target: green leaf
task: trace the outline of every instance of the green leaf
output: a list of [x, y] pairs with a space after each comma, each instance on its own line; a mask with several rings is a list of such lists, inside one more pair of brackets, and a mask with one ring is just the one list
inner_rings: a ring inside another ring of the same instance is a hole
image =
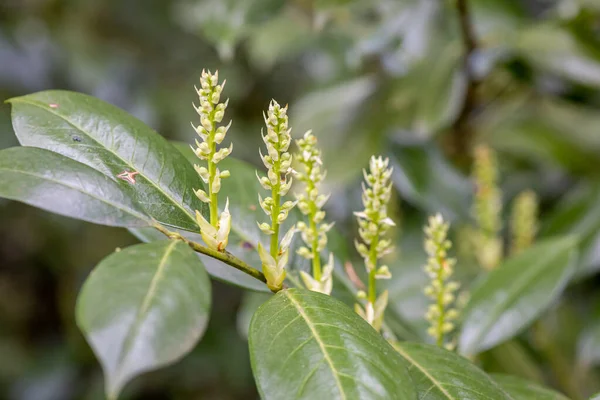
[[536, 67], [579, 83], [593, 87], [600, 87], [600, 63], [593, 51], [565, 28], [553, 22], [529, 25], [524, 29], [517, 31], [515, 46], [518, 52]]
[[596, 394], [589, 398], [591, 399], [588, 400], [600, 400], [600, 393], [598, 393]]
[[560, 294], [574, 273], [577, 259], [577, 242], [572, 236], [553, 239], [546, 239], [519, 254], [510, 258], [491, 272], [474, 288], [469, 302], [464, 312], [464, 319], [458, 347], [463, 354], [475, 354], [505, 341], [516, 335], [539, 316]]
[[[367, 165], [370, 155], [380, 152], [386, 121], [385, 108], [381, 107], [382, 99], [377, 96], [377, 83], [374, 76], [367, 76], [339, 83], [334, 86], [318, 89], [303, 96], [290, 106], [291, 119], [294, 123], [294, 132], [301, 134], [307, 130], [312, 129], [319, 139], [319, 146], [323, 153], [323, 160], [327, 167], [327, 177], [329, 181], [338, 185], [349, 182], [359, 176], [363, 167]], [[344, 148], [344, 157], [339, 157], [339, 151]]]
[[124, 193], [119, 184], [86, 165], [52, 152], [37, 148], [15, 147], [0, 151], [0, 197], [16, 200], [55, 213], [99, 224], [114, 226], [143, 226], [149, 224], [149, 219], [139, 205], [133, 201]]
[[76, 313], [77, 322], [101, 363], [105, 374], [107, 395], [111, 399], [116, 399], [123, 386], [130, 380], [141, 373], [167, 365], [181, 358], [193, 348], [205, 330], [211, 303], [211, 291], [209, 279], [201, 262], [187, 245], [179, 240], [136, 245], [115, 253], [102, 260], [85, 282], [78, 298]]
[[250, 323], [253, 316], [259, 307], [271, 298], [273, 294], [245, 291], [243, 296], [241, 305], [237, 313], [236, 322], [237, 330], [241, 337], [248, 339]]
[[491, 376], [496, 383], [515, 400], [567, 400], [569, 399], [560, 393], [519, 377], [502, 374], [492, 374]]
[[262, 399], [400, 399], [405, 400], [416, 399], [414, 387], [401, 358], [385, 340], [360, 317], [340, 301], [322, 294], [299, 289], [287, 289], [278, 293], [258, 309], [250, 323], [249, 344], [252, 366], [259, 391]]
[[510, 396], [506, 395], [487, 374], [466, 359], [454, 353], [432, 345], [407, 342], [397, 342], [392, 345], [409, 365], [409, 371], [412, 378], [417, 387], [418, 393], [420, 399], [442, 400], [489, 399], [499, 400], [504, 399], [511, 400]]
[[469, 219], [469, 205], [472, 191], [472, 186], [468, 179], [453, 168], [444, 158], [440, 151], [429, 146], [404, 144], [397, 142], [391, 142], [388, 147], [394, 171], [392, 178], [394, 185], [405, 199], [428, 213], [440, 212], [452, 219]]
[[577, 352], [579, 363], [586, 367], [600, 364], [600, 320], [596, 320], [588, 327], [584, 330], [579, 339]]
[[135, 172], [135, 183], [128, 183], [126, 187], [129, 194], [138, 201], [147, 214], [163, 224], [187, 230], [198, 230], [193, 210], [199, 210], [208, 215], [208, 208], [194, 195], [193, 190], [203, 187], [202, 181], [191, 166], [165, 139], [143, 123], [119, 108], [87, 95], [64, 91], [46, 91], [11, 99], [13, 126], [20, 143], [24, 146], [38, 147], [53, 151], [92, 167], [115, 181], [126, 182], [116, 177], [123, 172]]
[[600, 255], [597, 249], [600, 247], [600, 185], [584, 183], [572, 189], [557, 205], [546, 220], [542, 230], [540, 234], [546, 236], [554, 236], [562, 234], [573, 234], [579, 237], [579, 247], [581, 252], [575, 278], [583, 277], [593, 273], [600, 268]]
[[536, 354], [518, 340], [510, 340], [478, 355], [479, 365], [486, 371], [497, 371], [522, 377], [534, 382], [544, 382], [544, 371], [536, 358]]

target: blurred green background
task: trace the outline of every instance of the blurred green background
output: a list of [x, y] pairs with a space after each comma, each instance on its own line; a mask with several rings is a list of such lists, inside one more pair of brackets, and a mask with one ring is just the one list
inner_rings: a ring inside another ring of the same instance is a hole
[[[512, 373], [555, 386], [575, 399], [585, 399], [600, 386], [600, 210], [600, 0], [585, 0], [317, 0], [0, 0], [0, 100], [45, 89], [66, 89], [88, 93], [122, 107], [173, 140], [193, 141], [194, 133], [189, 123], [198, 119], [191, 105], [202, 68], [217, 69], [226, 82], [225, 96], [231, 98], [226, 117], [234, 120], [230, 135], [235, 144], [233, 156], [257, 163], [262, 113], [271, 98], [290, 105], [290, 122], [296, 136], [312, 127], [323, 148], [328, 190], [334, 192], [327, 211], [348, 240], [355, 234], [350, 211], [360, 209], [360, 172], [373, 152], [391, 156], [395, 169], [395, 212], [402, 225], [397, 235], [401, 250], [390, 266], [395, 278], [389, 283], [392, 309], [411, 330], [407, 337], [425, 340], [423, 315], [425, 307], [421, 229], [427, 214], [440, 211], [456, 226], [459, 275], [474, 276], [473, 262], [460, 240], [461, 227], [470, 222], [472, 184], [469, 178], [472, 145], [483, 141], [498, 151], [505, 204], [524, 188], [533, 188], [541, 198], [542, 236], [574, 232], [582, 235], [580, 276], [536, 326], [515, 340], [485, 354], [479, 362], [486, 370]], [[0, 199], [0, 399], [21, 400], [103, 399], [102, 378], [99, 365], [74, 323], [74, 305], [79, 286], [96, 263], [116, 248], [137, 242], [127, 231], [91, 225]], [[244, 333], [252, 309], [261, 299], [215, 281], [213, 310], [208, 332], [193, 353], [178, 364], [135, 380], [124, 392], [123, 399], [257, 399], [250, 369]], [[18, 145], [11, 128], [9, 105], [0, 105], [0, 148]]]

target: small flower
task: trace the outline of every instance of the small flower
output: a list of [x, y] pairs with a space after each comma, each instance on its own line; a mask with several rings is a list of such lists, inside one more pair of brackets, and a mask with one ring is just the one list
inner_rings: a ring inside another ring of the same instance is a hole
[[221, 215], [216, 228], [209, 223], [201, 214], [199, 211], [196, 211], [196, 219], [201, 230], [200, 232], [203, 239], [209, 248], [221, 252], [225, 251], [225, 249], [228, 243], [228, 238], [231, 227], [231, 216], [228, 209], [229, 203], [227, 199], [225, 208]]
[[210, 210], [210, 223], [196, 211], [197, 219], [203, 239], [209, 247], [214, 247], [216, 242], [220, 251], [224, 251], [228, 241], [226, 237], [222, 237], [224, 231], [229, 232], [229, 227], [225, 230], [223, 221], [230, 217], [227, 206], [221, 216], [218, 215], [218, 196], [221, 186], [221, 180], [230, 176], [229, 171], [219, 171], [216, 165], [232, 152], [233, 144], [225, 148], [217, 149], [217, 145], [222, 142], [232, 122], [225, 126], [216, 126], [222, 121], [228, 101], [221, 103], [219, 99], [226, 81], [219, 85], [218, 80], [218, 71], [213, 74], [203, 70], [200, 79], [200, 89], [195, 88], [199, 98], [199, 106], [193, 105], [200, 118], [200, 125], [192, 126], [202, 141], [196, 140], [196, 148], [192, 148], [197, 157], [206, 162], [206, 166], [195, 165], [194, 167], [204, 183], [208, 185], [208, 192], [200, 189], [194, 191], [195, 195], [203, 202], [209, 204]]
[[388, 299], [389, 295], [386, 289], [377, 299], [374, 303], [368, 302], [364, 309], [359, 304], [355, 304], [355, 310], [357, 314], [358, 314], [370, 324], [378, 331], [381, 329], [383, 323], [385, 310], [388, 303]]
[[377, 267], [378, 260], [391, 252], [393, 248], [391, 240], [384, 238], [390, 227], [395, 226], [393, 221], [387, 216], [387, 207], [391, 194], [391, 185], [390, 180], [393, 168], [388, 168], [390, 160], [374, 156], [370, 159], [369, 172], [363, 170], [364, 178], [362, 198], [364, 210], [354, 213], [358, 220], [360, 241], [356, 240], [355, 245], [358, 252], [364, 260], [369, 277], [369, 284], [367, 300], [363, 314], [375, 329], [380, 330], [387, 301], [387, 291], [378, 298], [376, 296], [376, 279], [391, 279], [391, 274], [387, 266]]
[[288, 253], [286, 252], [276, 260], [259, 242], [258, 247], [258, 251], [263, 267], [263, 272], [267, 280], [267, 286], [273, 291], [277, 291], [281, 289], [286, 276], [285, 265], [288, 259]]
[[485, 269], [493, 269], [500, 261], [502, 257], [502, 242], [500, 236], [500, 232], [502, 228], [501, 216], [502, 208], [502, 195], [498, 187], [498, 170], [496, 156], [493, 150], [486, 146], [481, 145], [475, 149], [474, 158], [473, 177], [475, 185], [475, 190], [473, 214], [478, 225], [479, 230], [475, 239], [475, 244], [477, 249], [476, 255], [479, 262]]
[[451, 243], [447, 238], [447, 233], [449, 229], [449, 224], [445, 222], [440, 213], [429, 218], [429, 224], [424, 228], [425, 236], [424, 248], [429, 257], [425, 269], [432, 282], [424, 289], [424, 293], [433, 300], [425, 316], [430, 323], [428, 334], [434, 338], [438, 346], [443, 347], [447, 344], [444, 337], [454, 329], [454, 322], [458, 317], [458, 311], [450, 306], [455, 302], [455, 292], [459, 289], [459, 284], [449, 279], [453, 273], [454, 259], [447, 257], [447, 252], [451, 247]]
[[513, 203], [511, 219], [511, 232], [512, 236], [511, 253], [516, 254], [529, 247], [533, 242], [538, 229], [538, 223], [537, 219], [538, 209], [538, 201], [535, 192], [527, 190], [520, 193], [516, 198]]
[[332, 278], [332, 274], [334, 266], [333, 254], [330, 253], [328, 262], [323, 266], [323, 270], [321, 275], [319, 279], [317, 279], [312, 276], [304, 271], [300, 272], [301, 277], [307, 289], [329, 295], [331, 294], [333, 282]]
[[296, 229], [292, 226], [279, 243], [279, 235], [280, 225], [286, 220], [290, 210], [295, 206], [297, 202], [287, 201], [282, 203], [282, 198], [288, 191], [292, 182], [290, 165], [293, 157], [287, 152], [291, 141], [290, 130], [288, 126], [287, 107], [281, 107], [276, 101], [272, 100], [269, 106], [268, 113], [264, 115], [267, 131], [262, 137], [267, 149], [267, 155], [259, 154], [267, 170], [267, 175], [262, 177], [256, 172], [258, 181], [264, 189], [271, 191], [271, 196], [264, 199], [259, 195], [259, 203], [266, 215], [270, 217], [271, 223], [258, 223], [259, 229], [271, 237], [270, 249], [269, 253], [262, 245], [259, 245], [259, 252], [268, 286], [273, 292], [281, 289], [286, 275], [285, 268], [289, 255], [289, 247]]

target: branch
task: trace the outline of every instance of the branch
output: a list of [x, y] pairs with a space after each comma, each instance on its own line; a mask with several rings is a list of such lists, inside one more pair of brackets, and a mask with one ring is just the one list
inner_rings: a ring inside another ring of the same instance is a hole
[[456, 120], [453, 125], [453, 151], [458, 155], [470, 153], [470, 146], [474, 132], [469, 122], [469, 118], [476, 105], [476, 91], [478, 84], [472, 66], [471, 61], [473, 53], [477, 50], [477, 42], [475, 36], [471, 18], [470, 11], [467, 0], [456, 0], [457, 10], [464, 51], [462, 66], [466, 78], [467, 84], [466, 93]]
[[182, 241], [189, 245], [196, 252], [201, 253], [221, 261], [265, 283], [267, 282], [266, 278], [262, 272], [252, 267], [228, 252], [220, 252], [209, 248], [188, 239], [176, 232], [171, 232], [157, 222], [154, 227], [169, 238]]

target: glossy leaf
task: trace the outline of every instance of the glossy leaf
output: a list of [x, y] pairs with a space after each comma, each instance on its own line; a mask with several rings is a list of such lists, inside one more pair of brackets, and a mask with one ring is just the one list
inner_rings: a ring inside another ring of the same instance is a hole
[[511, 400], [510, 396], [506, 395], [487, 374], [466, 359], [454, 353], [429, 344], [405, 342], [396, 342], [392, 344], [396, 350], [405, 360], [409, 367], [409, 372], [417, 388], [419, 398], [431, 400], [472, 400], [489, 399], [500, 400], [504, 399]]
[[120, 184], [111, 180], [102, 174], [86, 165], [44, 149], [21, 147], [0, 150], [0, 197], [16, 200], [51, 212], [103, 225], [116, 226], [143, 226], [149, 224], [149, 219], [139, 205], [130, 199], [123, 191]]
[[11, 99], [13, 126], [21, 145], [44, 148], [61, 154], [94, 168], [115, 181], [119, 181], [118, 175], [127, 172], [136, 173], [128, 183], [127, 192], [143, 206], [147, 214], [163, 224], [189, 230], [197, 230], [194, 214], [196, 209], [208, 214], [207, 207], [194, 195], [193, 189], [201, 188], [203, 184], [191, 165], [160, 135], [137, 119], [119, 108], [85, 94], [63, 91], [46, 91]]
[[322, 294], [299, 289], [288, 289], [280, 292], [259, 308], [250, 323], [249, 344], [252, 366], [259, 391], [263, 399], [400, 399], [405, 400], [416, 399], [416, 394], [402, 359], [387, 342], [360, 317], [340, 301]]
[[515, 400], [568, 400], [568, 398], [560, 393], [524, 379], [514, 376], [502, 374], [492, 374], [491, 377], [499, 386]]
[[76, 320], [102, 365], [105, 375], [107, 396], [115, 400], [123, 386], [130, 380], [141, 373], [167, 365], [181, 358], [193, 348], [205, 330], [211, 303], [211, 289], [208, 277], [201, 262], [187, 245], [180, 241], [164, 241], [133, 246], [106, 257], [92, 272], [83, 286], [77, 302]]
[[516, 335], [537, 318], [560, 294], [575, 271], [577, 257], [576, 240], [572, 237], [544, 240], [508, 260], [492, 271], [473, 289], [470, 300], [464, 312], [464, 319], [458, 347], [463, 354], [474, 354], [490, 348]]

